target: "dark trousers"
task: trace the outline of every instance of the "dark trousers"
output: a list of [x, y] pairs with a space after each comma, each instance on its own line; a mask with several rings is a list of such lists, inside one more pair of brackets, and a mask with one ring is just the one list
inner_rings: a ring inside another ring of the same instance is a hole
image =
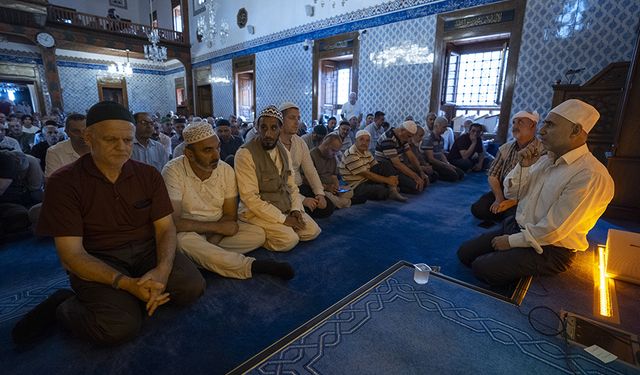
[[354, 191], [352, 199], [351, 198], [352, 204], [360, 204], [365, 202], [368, 200], [386, 200], [389, 195], [389, 188], [387, 185], [370, 181], [365, 181], [357, 186]]
[[[69, 274], [70, 282], [76, 296], [69, 299], [60, 305], [57, 310], [57, 318], [64, 326], [77, 336], [101, 345], [115, 345], [132, 339], [137, 336], [146, 312], [144, 302], [124, 290], [117, 290], [108, 285], [83, 280], [73, 274]], [[140, 277], [156, 266], [156, 256], [155, 241], [151, 240], [117, 249], [91, 254], [131, 278]], [[180, 252], [176, 252], [172, 270], [169, 276], [165, 291], [170, 294], [170, 302], [179, 305], [187, 305], [197, 300], [203, 293], [206, 285], [204, 279], [194, 264]]]
[[476, 202], [472, 204], [471, 209], [471, 213], [477, 218], [481, 220], [490, 221], [500, 221], [509, 216], [513, 216], [516, 212], [517, 206], [514, 206], [503, 212], [495, 214], [491, 212], [490, 208], [495, 200], [495, 196], [493, 192], [489, 191], [481, 196]]
[[0, 203], [0, 240], [6, 235], [23, 232], [29, 228], [30, 223], [27, 209], [21, 205], [13, 203]]
[[[394, 175], [398, 177], [399, 183], [399, 189], [401, 193], [410, 194], [418, 194], [422, 191], [417, 190], [415, 181], [408, 176], [402, 173], [396, 169], [390, 161], [384, 160], [381, 161], [379, 160], [377, 165], [371, 168], [373, 172], [387, 177]], [[377, 169], [380, 173], [376, 172]]]
[[463, 170], [453, 165], [453, 170], [443, 166], [439, 164], [434, 164], [433, 167], [434, 171], [438, 174], [439, 179], [450, 182], [455, 182], [463, 179], [465, 174]]
[[542, 246], [544, 253], [538, 254], [532, 247], [520, 248], [514, 248], [503, 251], [494, 250], [491, 244], [492, 239], [498, 236], [519, 233], [520, 229], [514, 217], [510, 216], [504, 220], [503, 224], [499, 229], [491, 230], [472, 240], [463, 243], [458, 250], [457, 254], [461, 262], [467, 266], [471, 267], [474, 274], [477, 278], [493, 286], [505, 285], [527, 276], [541, 276], [557, 274], [563, 272], [569, 268], [575, 256], [574, 252], [570, 249], [549, 245]]
[[[318, 207], [312, 211], [305, 206], [305, 210], [307, 214], [314, 218], [323, 218], [328, 217], [332, 214], [335, 209], [334, 204], [330, 200], [325, 198], [326, 203], [326, 207], [322, 209]], [[299, 190], [302, 195], [306, 197], [315, 198], [315, 194], [309, 185], [304, 184], [299, 186]]]

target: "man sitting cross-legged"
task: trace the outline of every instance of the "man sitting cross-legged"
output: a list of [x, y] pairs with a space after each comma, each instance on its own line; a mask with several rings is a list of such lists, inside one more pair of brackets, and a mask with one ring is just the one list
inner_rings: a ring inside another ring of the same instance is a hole
[[499, 221], [504, 218], [515, 214], [517, 202], [513, 199], [508, 201], [504, 196], [503, 185], [504, 179], [519, 161], [519, 152], [527, 147], [534, 147], [538, 156], [543, 154], [543, 148], [541, 143], [536, 137], [536, 129], [539, 118], [538, 112], [520, 111], [513, 116], [512, 123], [512, 133], [514, 140], [501, 146], [496, 157], [490, 167], [488, 173], [488, 184], [492, 190], [480, 197], [471, 207], [471, 211], [474, 216], [482, 220], [489, 221]]
[[99, 344], [118, 344], [138, 336], [143, 320], [144, 309], [150, 317], [160, 306], [170, 301], [179, 305], [190, 304], [201, 296], [206, 282], [192, 262], [182, 254], [176, 252], [176, 233], [171, 214], [172, 206], [160, 173], [153, 167], [130, 159], [135, 133], [134, 120], [128, 110], [118, 103], [106, 101], [92, 106], [87, 113], [84, 138], [91, 149], [90, 153], [58, 170], [49, 177], [42, 210], [37, 229], [37, 235], [53, 236], [61, 263], [68, 272], [71, 285], [75, 293], [63, 290], [55, 293], [20, 321], [13, 332], [14, 342], [23, 343], [38, 336], [48, 323], [53, 323], [55, 315], [61, 323], [76, 335]]
[[291, 158], [286, 148], [278, 142], [283, 122], [282, 113], [274, 106], [268, 106], [260, 114], [256, 122], [257, 136], [238, 150], [235, 159], [236, 177], [241, 200], [240, 211], [241, 220], [260, 226], [265, 230], [266, 236], [264, 247], [273, 251], [290, 251], [300, 240], [306, 241], [315, 239], [322, 230], [309, 215], [305, 213], [298, 187], [294, 181]]
[[494, 286], [505, 285], [527, 276], [551, 275], [563, 272], [569, 268], [577, 251], [587, 250], [589, 246], [586, 236], [614, 196], [614, 183], [605, 166], [592, 155], [586, 144], [588, 133], [594, 126], [600, 116], [595, 107], [576, 99], [569, 99], [552, 109], [545, 119], [539, 135], [547, 154], [539, 157], [537, 148], [530, 145], [519, 151], [519, 162], [506, 177], [504, 182], [505, 194], [508, 198], [519, 197], [516, 215], [505, 219], [502, 228], [490, 231], [461, 245], [457, 254], [462, 263], [470, 267], [476, 277]]
[[310, 156], [313, 162], [325, 191], [325, 197], [329, 200], [338, 208], [350, 207], [353, 192], [342, 190], [339, 181], [336, 154], [340, 152], [342, 142], [340, 138], [337, 134], [329, 134], [318, 147], [314, 148], [310, 151]]
[[222, 276], [243, 279], [250, 278], [253, 273], [267, 273], [287, 279], [293, 278], [293, 271], [288, 264], [256, 259], [242, 255], [261, 246], [265, 240], [265, 233], [263, 229], [255, 225], [237, 221], [237, 203], [238, 193], [233, 169], [226, 163], [220, 159], [220, 140], [206, 121], [187, 126], [183, 132], [185, 146], [184, 155], [174, 159], [167, 164], [162, 172], [174, 209], [173, 216], [176, 224], [178, 247], [197, 264]]
[[[400, 183], [400, 191], [404, 193], [416, 194], [423, 191], [428, 181], [428, 177], [420, 168], [419, 162], [411, 150], [409, 143], [412, 137], [417, 131], [417, 125], [412, 121], [405, 121], [395, 128], [391, 128], [380, 136], [376, 146], [375, 157], [378, 162], [384, 164], [389, 163], [397, 172]], [[402, 157], [410, 161], [411, 168], [402, 162]]]
[[370, 134], [365, 130], [361, 130], [356, 133], [356, 143], [347, 150], [339, 164], [339, 171], [343, 178], [349, 185], [353, 192], [352, 203], [357, 204], [363, 203], [367, 200], [384, 200], [389, 198], [402, 202], [407, 201], [407, 198], [401, 195], [398, 189], [399, 181], [397, 173], [390, 163], [378, 163], [369, 150], [370, 138]]

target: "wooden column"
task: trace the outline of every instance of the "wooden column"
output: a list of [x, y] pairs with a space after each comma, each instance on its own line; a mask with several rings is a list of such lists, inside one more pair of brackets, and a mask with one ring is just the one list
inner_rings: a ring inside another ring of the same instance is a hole
[[640, 186], [640, 146], [638, 142], [640, 138], [640, 96], [640, 35], [637, 35], [636, 45], [625, 88], [622, 112], [614, 145], [614, 156], [608, 159], [608, 169], [615, 182], [615, 195], [605, 214], [609, 217], [628, 219], [640, 222], [640, 194], [638, 194], [638, 186]]
[[185, 71], [185, 83], [187, 102], [187, 109], [190, 115], [194, 113], [194, 93], [195, 89], [193, 82], [193, 72], [192, 65], [190, 59], [190, 55], [185, 57], [179, 57], [178, 60], [183, 64]]
[[58, 107], [60, 110], [64, 110], [62, 96], [61, 84], [56, 62], [55, 47], [48, 48], [42, 47], [40, 48], [45, 72], [45, 77], [51, 101], [52, 108]]

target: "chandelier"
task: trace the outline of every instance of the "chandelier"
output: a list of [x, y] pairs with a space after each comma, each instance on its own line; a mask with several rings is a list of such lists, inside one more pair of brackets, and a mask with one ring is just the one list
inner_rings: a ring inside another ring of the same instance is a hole
[[215, 45], [215, 41], [216, 37], [219, 37], [222, 44], [229, 35], [229, 24], [223, 19], [218, 27], [216, 19], [218, 4], [215, 0], [207, 0], [204, 2], [206, 13], [197, 20], [197, 35], [202, 37], [202, 41], [206, 41], [208, 47], [211, 48]]
[[119, 62], [113, 63], [109, 65], [107, 69], [107, 73], [112, 76], [127, 77], [131, 77], [133, 74], [133, 70], [131, 65], [129, 61], [129, 49], [126, 50], [127, 56], [127, 60], [125, 63]]
[[[159, 30], [155, 28], [152, 21], [151, 26], [151, 30], [146, 34], [151, 45], [144, 45], [144, 54], [146, 59], [155, 62], [164, 62], [167, 58], [167, 47], [159, 46], [160, 38]], [[153, 14], [152, 7], [152, 1], [150, 0], [150, 13]]]

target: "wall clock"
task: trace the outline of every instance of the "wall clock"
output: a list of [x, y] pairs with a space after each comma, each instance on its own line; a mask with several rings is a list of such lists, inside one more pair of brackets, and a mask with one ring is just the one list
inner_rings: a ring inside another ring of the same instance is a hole
[[55, 44], [55, 39], [51, 34], [44, 32], [40, 32], [42, 33], [38, 33], [36, 37], [36, 41], [42, 46], [48, 48], [53, 47]]

